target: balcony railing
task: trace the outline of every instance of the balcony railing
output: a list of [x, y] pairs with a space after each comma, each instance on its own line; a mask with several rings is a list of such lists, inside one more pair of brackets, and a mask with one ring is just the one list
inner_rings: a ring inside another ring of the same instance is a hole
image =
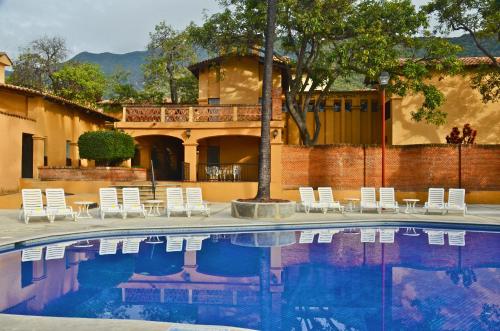
[[257, 181], [258, 173], [258, 164], [239, 163], [235, 163], [217, 164], [218, 165], [203, 163], [199, 163], [197, 170], [197, 177], [198, 181]]
[[160, 107], [156, 106], [128, 106], [123, 108], [123, 116], [122, 121], [127, 122], [158, 122], [162, 123], [177, 122], [220, 122], [243, 121], [259, 121], [261, 116], [261, 105], [195, 105], [191, 106], [187, 105], [169, 105]]

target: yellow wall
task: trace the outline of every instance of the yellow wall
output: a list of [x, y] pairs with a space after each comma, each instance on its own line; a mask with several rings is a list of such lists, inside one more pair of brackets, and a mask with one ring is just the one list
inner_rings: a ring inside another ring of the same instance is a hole
[[41, 97], [29, 97], [23, 94], [2, 89], [0, 93], [0, 156], [0, 167], [2, 176], [0, 176], [0, 194], [17, 191], [19, 187], [19, 180], [21, 176], [22, 146], [22, 133], [32, 134], [34, 138], [33, 145], [33, 156], [34, 160], [33, 173], [36, 179], [37, 166], [43, 166], [44, 153], [48, 160], [48, 166], [66, 166], [66, 140], [72, 143], [71, 157], [76, 165], [78, 157], [76, 144], [80, 134], [90, 130], [95, 130], [103, 126], [104, 122], [72, 108], [57, 104]]
[[447, 113], [447, 123], [440, 127], [422, 122], [418, 123], [411, 120], [411, 112], [418, 110], [422, 103], [423, 98], [419, 96], [408, 96], [398, 101], [399, 105], [393, 109], [392, 133], [392, 142], [396, 145], [438, 143], [446, 143], [445, 137], [450, 133], [452, 128], [456, 126], [462, 129], [464, 124], [469, 123], [472, 127], [478, 131], [476, 143], [481, 144], [500, 144], [500, 103], [490, 103], [486, 104], [482, 103], [480, 94], [475, 90], [471, 89], [469, 84], [470, 80], [467, 76], [456, 76], [452, 77], [447, 77], [440, 81], [437, 77], [432, 81], [445, 96], [446, 101], [441, 109]]

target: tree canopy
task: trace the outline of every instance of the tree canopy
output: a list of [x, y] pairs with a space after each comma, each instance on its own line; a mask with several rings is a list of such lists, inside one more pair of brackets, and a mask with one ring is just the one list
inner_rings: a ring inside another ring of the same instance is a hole
[[[355, 2], [343, 0], [283, 0], [278, 2], [275, 55], [282, 62], [285, 100], [287, 109], [298, 127], [304, 144], [309, 145], [316, 143], [320, 130], [319, 109], [332, 85], [338, 79], [349, 77], [355, 74], [363, 75], [368, 83], [376, 83], [378, 75], [383, 71], [388, 71], [393, 79], [388, 87], [389, 92], [401, 95], [420, 94], [424, 96], [424, 101], [419, 110], [412, 114], [414, 120], [437, 124], [443, 124], [447, 115], [438, 108], [444, 101], [444, 95], [427, 80], [436, 74], [443, 75], [457, 73], [461, 66], [455, 55], [460, 48], [436, 36], [429, 29], [428, 17], [425, 12], [417, 10], [410, 0], [363, 0]], [[198, 44], [212, 52], [218, 54], [230, 51], [243, 52], [250, 50], [264, 52], [265, 2], [254, 0], [221, 0], [224, 11], [207, 17], [203, 25], [190, 27], [189, 31]], [[306, 113], [311, 107], [315, 117], [315, 129], [310, 133], [306, 125]]]

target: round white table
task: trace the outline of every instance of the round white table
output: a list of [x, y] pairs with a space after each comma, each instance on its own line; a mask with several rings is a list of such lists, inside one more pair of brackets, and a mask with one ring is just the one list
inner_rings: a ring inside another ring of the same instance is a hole
[[147, 215], [150, 216], [159, 216], [161, 215], [160, 208], [161, 203], [163, 203], [163, 200], [147, 200], [146, 199], [145, 204], [147, 204], [149, 209]]
[[419, 199], [404, 199], [402, 200], [406, 203], [406, 207], [405, 212], [407, 214], [415, 213], [416, 209], [415, 208], [416, 203], [420, 201]]
[[78, 218], [92, 218], [92, 217], [89, 212], [89, 209], [90, 205], [94, 204], [94, 202], [88, 201], [77, 201], [73, 203], [79, 207], [79, 210], [76, 216]]
[[347, 209], [347, 211], [352, 212], [356, 207], [356, 203], [360, 201], [360, 199], [358, 198], [346, 198], [348, 199], [344, 199], [348, 202]]

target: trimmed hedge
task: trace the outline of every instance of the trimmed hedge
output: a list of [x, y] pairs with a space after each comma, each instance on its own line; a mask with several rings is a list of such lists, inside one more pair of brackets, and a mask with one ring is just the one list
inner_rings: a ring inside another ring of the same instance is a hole
[[96, 165], [115, 166], [120, 164], [120, 163], [133, 157], [135, 153], [135, 147], [133, 138], [129, 134], [114, 130], [110, 130], [106, 131], [93, 131], [84, 133], [79, 137], [78, 144], [80, 157], [83, 159], [96, 160]]

